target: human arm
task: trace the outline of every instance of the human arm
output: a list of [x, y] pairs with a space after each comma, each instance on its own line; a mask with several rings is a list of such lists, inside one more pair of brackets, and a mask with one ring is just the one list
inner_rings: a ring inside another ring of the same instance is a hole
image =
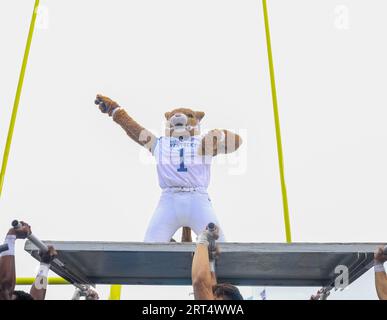
[[212, 289], [213, 279], [210, 269], [210, 265], [208, 253], [208, 246], [205, 244], [198, 244], [196, 248], [193, 260], [192, 267], [192, 282], [194, 293], [195, 300], [214, 300], [214, 297]]
[[48, 246], [48, 251], [46, 252], [39, 251], [40, 259], [40, 265], [38, 273], [34, 282], [30, 290], [30, 293], [34, 300], [45, 300], [46, 293], [47, 289], [48, 279], [48, 274], [50, 267], [51, 262], [54, 260], [57, 255], [56, 251], [53, 246]]
[[31, 229], [29, 225], [21, 221], [21, 228], [16, 229], [12, 228], [8, 232], [5, 241], [9, 247], [7, 251], [2, 252], [0, 260], [0, 300], [11, 300], [15, 287], [16, 280], [15, 261], [15, 245], [16, 239], [24, 239], [31, 233]]
[[218, 229], [214, 229], [216, 230], [212, 232], [206, 230], [201, 234], [200, 234], [197, 241], [197, 245], [194, 256], [192, 266], [192, 283], [194, 291], [195, 300], [214, 300], [213, 287], [216, 283], [216, 277], [214, 267], [213, 268], [214, 261], [210, 261], [209, 248], [209, 241], [215, 241], [218, 237]]
[[375, 264], [374, 269], [375, 267], [375, 285], [377, 293], [378, 296], [380, 300], [387, 300], [387, 278], [386, 273], [383, 266], [384, 262], [387, 261], [387, 257], [383, 252], [383, 247], [379, 247], [375, 252], [374, 258]]

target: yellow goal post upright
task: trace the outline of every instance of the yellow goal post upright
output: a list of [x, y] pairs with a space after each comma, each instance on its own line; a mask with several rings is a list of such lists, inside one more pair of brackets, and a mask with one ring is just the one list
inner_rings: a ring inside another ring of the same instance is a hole
[[284, 165], [284, 160], [281, 135], [277, 96], [276, 87], [273, 58], [271, 42], [270, 29], [268, 12], [266, 0], [262, 0], [263, 8], [264, 20], [266, 39], [269, 68], [269, 69], [272, 98], [274, 116], [276, 137], [279, 169], [281, 188], [283, 207], [285, 230], [286, 240], [287, 244], [292, 242], [292, 238], [290, 221], [288, 204], [287, 191], [285, 180]]
[[25, 48], [23, 59], [16, 92], [13, 106], [11, 118], [8, 131], [7, 138], [3, 154], [3, 158], [2, 163], [0, 174], [0, 196], [1, 196], [3, 188], [5, 176], [12, 140], [18, 109], [26, 71], [28, 60], [30, 50], [34, 31], [38, 8], [39, 8], [39, 0], [35, 0], [33, 11], [28, 34], [27, 41]]

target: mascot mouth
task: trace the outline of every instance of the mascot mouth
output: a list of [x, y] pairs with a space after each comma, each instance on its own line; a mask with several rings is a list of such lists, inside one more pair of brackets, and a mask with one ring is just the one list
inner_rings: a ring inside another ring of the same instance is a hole
[[182, 133], [188, 131], [189, 131], [189, 130], [186, 124], [178, 123], [175, 124], [171, 127], [175, 133]]
[[170, 127], [176, 130], [184, 130], [186, 127], [188, 123], [188, 119], [187, 119], [186, 115], [182, 114], [176, 114], [172, 116], [170, 120]]
[[169, 120], [169, 128], [175, 132], [176, 134], [180, 134], [189, 132], [198, 127], [193, 125], [189, 124], [188, 118], [185, 114], [177, 113], [179, 114], [174, 114]]

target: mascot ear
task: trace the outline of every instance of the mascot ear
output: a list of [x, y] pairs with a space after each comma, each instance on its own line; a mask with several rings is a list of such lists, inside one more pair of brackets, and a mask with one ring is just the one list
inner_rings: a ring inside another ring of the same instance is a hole
[[167, 112], [164, 114], [166, 119], [167, 121], [169, 118], [171, 113], [169, 112]]
[[195, 114], [196, 118], [200, 121], [205, 115], [205, 113], [201, 111], [196, 111]]

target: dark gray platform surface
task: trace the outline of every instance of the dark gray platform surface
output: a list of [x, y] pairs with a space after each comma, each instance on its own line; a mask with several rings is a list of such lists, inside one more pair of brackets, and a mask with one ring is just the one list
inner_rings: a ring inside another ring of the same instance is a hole
[[[378, 244], [370, 243], [325, 244], [319, 243], [295, 243], [291, 244], [273, 243], [220, 243], [221, 254], [217, 268], [218, 282], [230, 282], [237, 285], [278, 286], [327, 286], [333, 283], [336, 276], [335, 269], [339, 264], [349, 267], [350, 283], [362, 275], [372, 266], [373, 252]], [[195, 244], [165, 243], [129, 243], [107, 242], [75, 242], [43, 241], [47, 244], [53, 245], [58, 251], [60, 260], [65, 264], [63, 268], [55, 264], [51, 267], [57, 274], [72, 282], [96, 284], [169, 285], [190, 285], [192, 254], [195, 248]], [[37, 249], [31, 242], [27, 241], [24, 249], [36, 257]]]

